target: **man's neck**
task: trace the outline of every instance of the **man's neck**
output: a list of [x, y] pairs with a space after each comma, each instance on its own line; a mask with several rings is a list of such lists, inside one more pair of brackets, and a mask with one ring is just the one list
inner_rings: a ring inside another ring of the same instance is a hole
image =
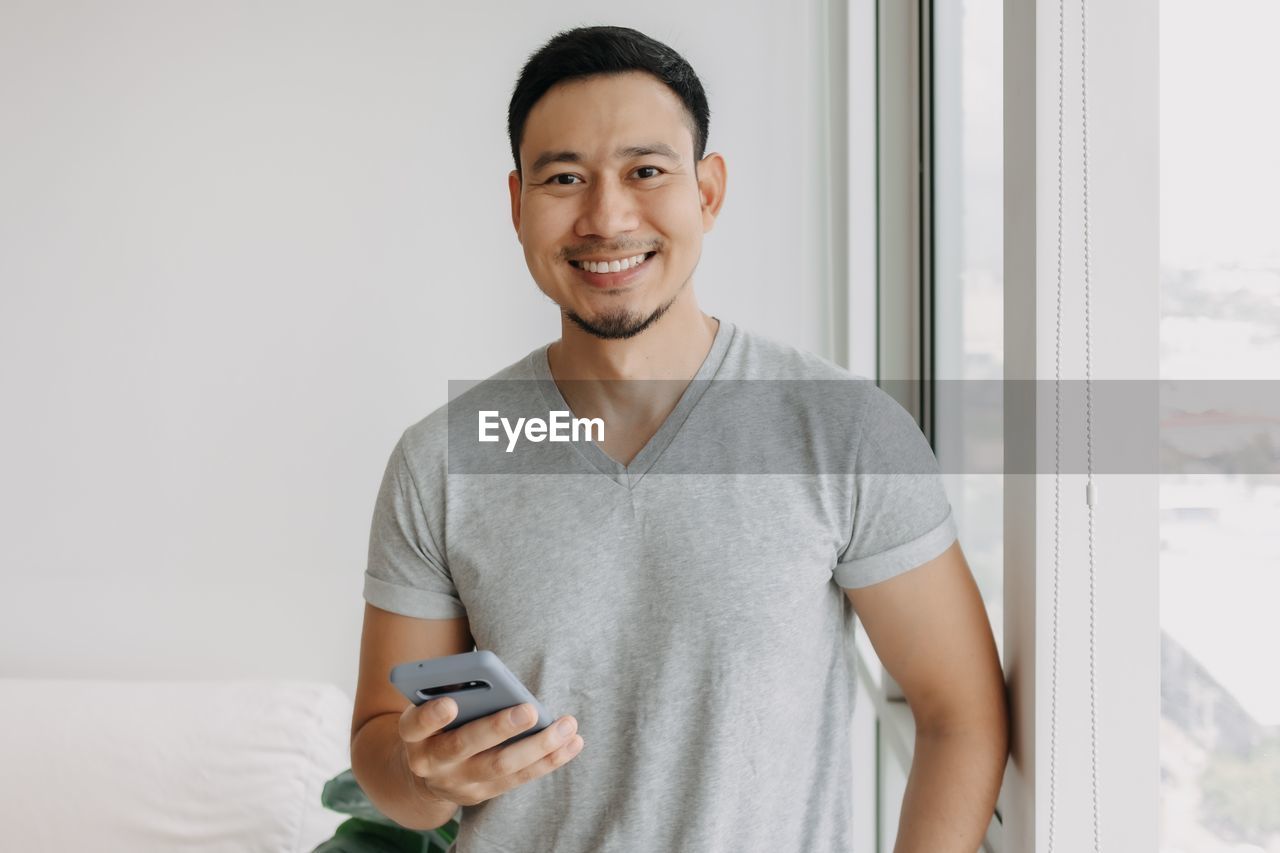
[[[603, 340], [584, 332], [566, 318], [561, 339], [548, 348], [548, 361], [552, 376], [576, 417], [602, 417], [623, 446], [612, 449], [624, 465], [665, 420], [708, 355], [719, 328], [719, 321], [702, 313], [692, 298], [681, 298], [643, 332], [629, 339]], [[615, 380], [664, 380], [660, 381], [619, 381]]]
[[595, 380], [648, 379], [691, 380], [707, 356], [718, 330], [719, 321], [704, 314], [692, 299], [678, 299], [667, 312], [643, 332], [628, 339], [606, 340], [590, 335], [564, 317], [561, 338], [549, 346], [548, 359], [553, 377], [557, 380]]

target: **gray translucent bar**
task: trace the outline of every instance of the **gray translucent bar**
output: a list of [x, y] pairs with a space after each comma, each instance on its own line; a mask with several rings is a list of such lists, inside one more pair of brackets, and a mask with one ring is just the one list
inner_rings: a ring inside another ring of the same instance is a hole
[[[680, 430], [649, 471], [654, 474], [963, 474], [967, 473], [1064, 474], [1280, 474], [1280, 384], [1271, 380], [982, 380], [884, 381], [878, 387], [896, 400], [918, 400], [931, 393], [935, 409], [934, 454], [856, 455], [863, 407], [877, 384], [869, 380], [709, 380], [694, 383], [641, 380], [586, 382], [557, 381], [552, 395], [536, 380], [449, 381], [448, 466], [449, 474], [582, 474], [591, 458], [570, 442], [518, 440], [512, 448], [501, 426], [497, 442], [479, 442], [479, 412], [494, 411], [514, 425], [519, 418], [548, 420], [558, 393], [567, 401], [603, 393], [644, 400], [693, 395], [698, 399]], [[895, 440], [875, 443], [896, 447], [904, 436]]]

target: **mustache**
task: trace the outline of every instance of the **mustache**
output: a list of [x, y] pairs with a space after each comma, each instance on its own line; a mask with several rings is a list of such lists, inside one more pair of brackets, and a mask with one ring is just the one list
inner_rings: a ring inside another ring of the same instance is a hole
[[566, 260], [574, 260], [598, 254], [606, 254], [627, 253], [628, 255], [643, 254], [653, 251], [659, 251], [657, 246], [626, 245], [613, 247], [597, 246], [565, 251], [564, 256]]

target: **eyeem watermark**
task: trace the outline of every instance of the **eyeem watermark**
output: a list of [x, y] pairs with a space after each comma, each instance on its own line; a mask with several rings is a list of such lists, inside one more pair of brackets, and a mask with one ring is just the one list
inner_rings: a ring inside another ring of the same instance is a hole
[[585, 436], [585, 440], [604, 441], [604, 421], [600, 418], [575, 418], [569, 411], [555, 410], [549, 412], [549, 420], [538, 418], [517, 418], [514, 425], [506, 418], [502, 418], [497, 410], [480, 410], [478, 414], [478, 441], [483, 442], [499, 442], [501, 437], [496, 432], [500, 425], [509, 440], [505, 452], [512, 453], [522, 432], [526, 440], [537, 443], [546, 440], [553, 442], [581, 441], [580, 430]]

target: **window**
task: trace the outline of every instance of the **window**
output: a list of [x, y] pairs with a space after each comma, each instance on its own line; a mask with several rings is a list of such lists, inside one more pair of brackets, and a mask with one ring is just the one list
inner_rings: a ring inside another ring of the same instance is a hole
[[[1166, 853], [1280, 849], [1280, 687], [1268, 649], [1274, 649], [1275, 606], [1280, 599], [1280, 534], [1280, 477], [1260, 474], [1280, 443], [1280, 420], [1274, 411], [1229, 411], [1225, 421], [1210, 422], [1202, 411], [1210, 393], [1191, 391], [1192, 405], [1162, 411], [1161, 451], [1183, 470], [1160, 477], [1161, 778], [1160, 849]], [[1257, 400], [1275, 399], [1274, 386], [1263, 381], [1280, 378], [1280, 163], [1280, 113], [1263, 101], [1280, 78], [1280, 60], [1272, 43], [1280, 25], [1280, 5], [1270, 0], [1227, 0], [1209, 5], [1187, 0], [1163, 0], [1160, 5], [1160, 372], [1163, 389], [1178, 390], [1174, 380], [1251, 380], [1259, 383]]]
[[[1003, 5], [1001, 0], [921, 1], [908, 4], [878, 4], [877, 106], [878, 344], [876, 376], [882, 387], [917, 417], [938, 458], [965, 554], [983, 597], [998, 648], [1003, 649], [1003, 347]], [[875, 743], [876, 848], [883, 853], [893, 850], [913, 747], [914, 724], [899, 688], [882, 668], [862, 634], [861, 683], [876, 717], [859, 725]], [[999, 823], [995, 819], [983, 850], [998, 850]]]
[[935, 408], [934, 445], [956, 516], [960, 542], [984, 599], [998, 647], [1003, 649], [1003, 477], [1000, 471], [1003, 414], [1000, 381], [1003, 375], [1003, 231], [1002, 0], [965, 0], [933, 3], [932, 128], [933, 365]]

